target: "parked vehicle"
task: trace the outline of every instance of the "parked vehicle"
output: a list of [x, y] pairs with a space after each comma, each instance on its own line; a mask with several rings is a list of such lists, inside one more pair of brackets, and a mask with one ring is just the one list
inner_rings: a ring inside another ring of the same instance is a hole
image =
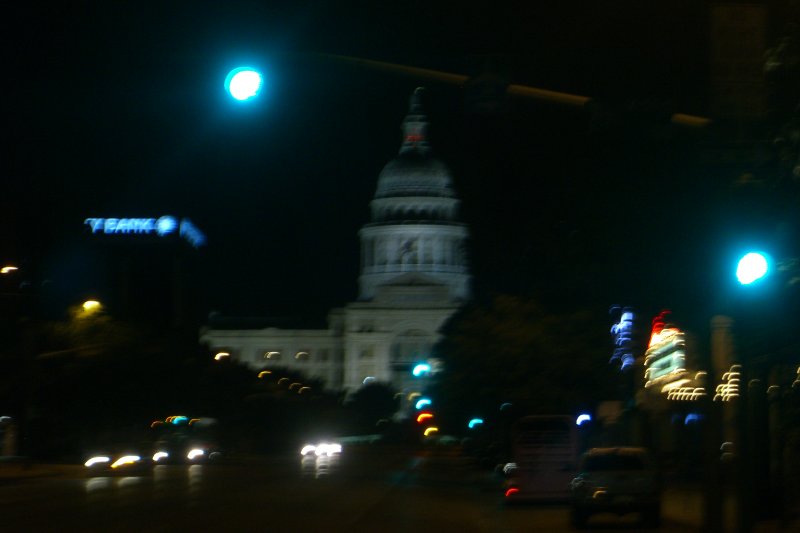
[[506, 502], [525, 501], [568, 500], [570, 495], [570, 482], [575, 473], [578, 451], [578, 440], [574, 417], [566, 415], [539, 415], [522, 417], [512, 427], [511, 444], [512, 460], [502, 468], [505, 476], [504, 495]]
[[584, 527], [591, 515], [604, 512], [609, 512], [621, 515], [632, 512], [640, 513], [644, 524], [651, 527], [656, 527], [660, 524], [661, 510], [661, 490], [660, 477], [654, 462], [645, 448], [637, 447], [590, 448], [581, 458], [578, 475], [570, 483], [572, 495], [571, 515], [573, 526]]

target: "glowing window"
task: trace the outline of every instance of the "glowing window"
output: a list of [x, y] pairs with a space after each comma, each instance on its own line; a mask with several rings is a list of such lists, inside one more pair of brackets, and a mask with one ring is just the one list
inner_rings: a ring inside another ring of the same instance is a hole
[[296, 360], [301, 361], [308, 361], [310, 358], [309, 352], [306, 350], [299, 350], [301, 351], [296, 352], [295, 357]]
[[264, 359], [273, 360], [280, 360], [281, 358], [281, 352], [279, 351], [266, 351], [264, 354]]

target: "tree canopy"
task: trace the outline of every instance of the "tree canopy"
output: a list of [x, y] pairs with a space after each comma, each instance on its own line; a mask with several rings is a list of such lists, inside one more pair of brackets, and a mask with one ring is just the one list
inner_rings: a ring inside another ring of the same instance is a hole
[[432, 390], [444, 416], [453, 420], [476, 416], [489, 417], [500, 410], [502, 404], [511, 404], [517, 414], [550, 413], [572, 413], [581, 408], [590, 407], [602, 400], [613, 399], [620, 379], [616, 370], [608, 364], [611, 346], [606, 317], [588, 310], [559, 313], [550, 312], [533, 299], [501, 295], [486, 304], [471, 304], [454, 316], [445, 328], [443, 339], [434, 350], [444, 360], [444, 370], [437, 377]]

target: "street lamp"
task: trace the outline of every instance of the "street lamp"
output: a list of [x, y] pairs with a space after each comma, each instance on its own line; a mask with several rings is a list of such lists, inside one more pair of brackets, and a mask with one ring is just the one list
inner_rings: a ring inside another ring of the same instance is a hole
[[88, 300], [84, 302], [83, 301], [82, 308], [87, 312], [91, 312], [99, 310], [101, 306], [100, 302], [96, 300]]
[[469, 421], [468, 426], [469, 429], [473, 429], [483, 424], [484, 420], [480, 418], [474, 418]]
[[749, 285], [765, 277], [769, 271], [769, 261], [766, 255], [760, 252], [750, 252], [741, 257], [737, 265], [736, 276], [739, 282], [743, 285]]
[[418, 410], [422, 409], [423, 407], [431, 405], [432, 401], [428, 398], [421, 398], [416, 402], [415, 407]]
[[239, 67], [230, 71], [225, 80], [225, 90], [236, 100], [242, 102], [250, 100], [256, 97], [263, 86], [263, 77], [259, 71], [251, 67]]
[[421, 363], [414, 366], [412, 370], [412, 374], [416, 377], [420, 377], [427, 374], [431, 372], [431, 366], [426, 363]]
[[[723, 375], [723, 379], [728, 378], [727, 382], [717, 387], [717, 393], [713, 399], [727, 400], [737, 396], [736, 412], [727, 414], [735, 416], [737, 453], [739, 460], [737, 471], [737, 519], [739, 530], [743, 532], [753, 531], [754, 523], [755, 499], [760, 498], [754, 490], [754, 486], [759, 482], [756, 465], [756, 440], [754, 436], [756, 411], [757, 389], [750, 386], [759, 382], [750, 379], [753, 375], [753, 355], [750, 348], [740, 347], [739, 365], [730, 366], [730, 371]], [[736, 271], [737, 281], [743, 286], [759, 285], [770, 276], [771, 260], [767, 254], [757, 251], [751, 251], [741, 256], [737, 264]], [[731, 320], [725, 317], [715, 317], [716, 324], [722, 328], [722, 336], [718, 340], [719, 357], [717, 363], [723, 368], [732, 361], [730, 337]], [[753, 308], [751, 300], [749, 308], [750, 320], [746, 320], [752, 329]], [[721, 511], [721, 503], [717, 501], [713, 504], [717, 513]], [[738, 308], [737, 313], [745, 312], [745, 308]]]

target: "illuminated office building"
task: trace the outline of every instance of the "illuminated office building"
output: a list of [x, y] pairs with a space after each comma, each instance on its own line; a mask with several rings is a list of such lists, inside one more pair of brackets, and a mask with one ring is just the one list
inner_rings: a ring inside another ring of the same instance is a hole
[[453, 189], [451, 176], [445, 164], [432, 154], [427, 135], [428, 121], [421, 103], [421, 90], [417, 89], [411, 98], [409, 111], [402, 124], [403, 138], [399, 154], [384, 167], [379, 176], [376, 191], [370, 205], [371, 219], [360, 229], [361, 257], [358, 300], [329, 312], [327, 330], [296, 330], [275, 328], [234, 330], [205, 328], [201, 333], [201, 341], [211, 349], [228, 352], [232, 358], [255, 368], [286, 367], [323, 381], [328, 389], [352, 391], [372, 380], [389, 384], [399, 391], [412, 393], [422, 385], [410, 372], [414, 364], [430, 360], [432, 347], [438, 340], [440, 327], [470, 296], [470, 278], [465, 249], [468, 231], [458, 216], [459, 201]]

